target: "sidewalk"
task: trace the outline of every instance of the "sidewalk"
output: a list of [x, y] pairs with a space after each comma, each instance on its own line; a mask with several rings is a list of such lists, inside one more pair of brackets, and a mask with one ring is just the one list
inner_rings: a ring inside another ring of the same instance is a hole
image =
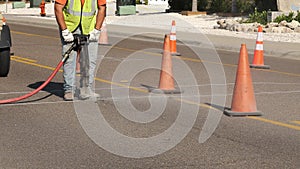
[[[203, 37], [207, 37], [209, 42], [204, 42], [201, 44], [207, 44], [212, 43], [216, 49], [220, 49], [234, 51], [239, 51], [241, 43], [246, 43], [249, 53], [249, 54], [253, 53], [257, 34], [255, 33], [232, 32], [225, 30], [216, 30], [212, 28], [216, 24], [217, 16], [185, 16], [175, 13], [165, 13], [166, 5], [137, 5], [136, 7], [138, 12], [137, 15], [121, 16], [115, 16], [116, 5], [114, 1], [109, 1], [107, 5], [107, 13], [106, 22], [108, 26], [108, 36], [126, 36], [134, 34], [150, 32], [160, 34], [166, 34], [170, 32], [171, 24], [172, 19], [176, 21], [177, 36], [178, 40], [194, 44], [199, 40], [184, 34], [192, 34]], [[300, 34], [296, 33], [291, 34], [282, 34], [278, 35], [274, 34], [264, 34], [264, 50], [266, 55], [270, 55], [278, 57], [294, 59], [300, 60], [300, 50], [299, 48]], [[27, 8], [17, 9], [12, 9], [11, 2], [7, 6], [7, 11], [4, 15], [10, 23], [16, 22], [26, 24], [35, 24], [39, 23], [42, 26], [57, 28], [57, 24], [55, 20], [53, 6], [54, 8], [54, 3], [46, 3], [46, 17], [40, 17], [40, 8], [29, 8], [29, 3], [26, 4]], [[164, 36], [152, 37], [146, 37], [149, 40], [157, 39], [161, 40]], [[6, 11], [6, 4], [2, 4], [0, 7], [0, 11]]]

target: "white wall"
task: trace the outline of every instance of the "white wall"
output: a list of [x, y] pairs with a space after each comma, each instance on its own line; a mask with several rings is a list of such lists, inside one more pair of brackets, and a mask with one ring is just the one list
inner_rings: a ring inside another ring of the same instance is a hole
[[166, 4], [168, 4], [168, 0], [148, 0], [148, 4], [151, 5], [164, 4], [168, 5]]

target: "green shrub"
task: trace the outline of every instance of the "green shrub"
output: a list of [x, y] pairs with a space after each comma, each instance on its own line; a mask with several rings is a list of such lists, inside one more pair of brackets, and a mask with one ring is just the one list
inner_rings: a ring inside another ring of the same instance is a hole
[[244, 0], [238, 0], [237, 3], [238, 14], [239, 13], [252, 13], [254, 11], [255, 5], [254, 1]]
[[294, 19], [295, 20], [299, 22], [300, 22], [300, 12], [298, 10], [297, 15]]
[[184, 0], [169, 0], [168, 3], [170, 7], [170, 10], [174, 10], [177, 11], [177, 10], [179, 11], [184, 10], [188, 10], [189, 6], [190, 6], [192, 5], [188, 5], [188, 3]]
[[[214, 12], [220, 12], [227, 13], [231, 12], [232, 8], [232, 0], [211, 0], [210, 4], [209, 5], [209, 11]], [[237, 13], [250, 13], [254, 11], [255, 4], [253, 0], [237, 0]]]
[[284, 20], [288, 22], [291, 22], [294, 18], [294, 14], [295, 13], [291, 12], [287, 15], [283, 14], [275, 18], [274, 21], [275, 22], [279, 23]]
[[198, 0], [197, 3], [197, 10], [199, 11], [203, 11], [207, 10], [208, 1], [206, 0]]
[[258, 12], [257, 8], [255, 8], [254, 13], [250, 14], [249, 13], [249, 18], [244, 22], [248, 23], [252, 23], [255, 22], [265, 25], [267, 24], [267, 11]]
[[212, 0], [210, 4], [210, 9], [208, 9], [212, 12], [231, 12], [231, 0]]
[[[168, 0], [168, 3], [170, 7], [170, 10], [181, 11], [187, 10], [185, 11], [191, 11], [192, 9], [192, 0], [186, 1], [188, 0]], [[208, 1], [206, 0], [197, 0], [197, 9], [198, 11], [202, 11], [206, 10], [207, 4], [208, 6]]]
[[[141, 0], [136, 0], [136, 4], [142, 4], [143, 1]], [[144, 0], [145, 5], [148, 5], [148, 0]]]
[[255, 0], [255, 5], [258, 11], [261, 12], [270, 10], [275, 11], [277, 11], [277, 0]]

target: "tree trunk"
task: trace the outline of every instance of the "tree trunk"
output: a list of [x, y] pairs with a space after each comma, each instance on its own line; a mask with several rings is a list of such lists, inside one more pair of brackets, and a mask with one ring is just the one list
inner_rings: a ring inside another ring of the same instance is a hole
[[232, 0], [232, 7], [231, 12], [233, 13], [237, 13], [237, 0]]
[[197, 0], [192, 0], [192, 12], [197, 12]]

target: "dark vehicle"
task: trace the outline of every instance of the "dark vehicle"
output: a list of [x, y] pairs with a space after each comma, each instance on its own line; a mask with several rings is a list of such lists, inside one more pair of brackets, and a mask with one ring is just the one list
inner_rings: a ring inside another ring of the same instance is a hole
[[12, 44], [11, 41], [11, 36], [9, 27], [3, 21], [3, 24], [0, 36], [0, 77], [5, 77], [8, 75], [10, 67], [10, 48]]

